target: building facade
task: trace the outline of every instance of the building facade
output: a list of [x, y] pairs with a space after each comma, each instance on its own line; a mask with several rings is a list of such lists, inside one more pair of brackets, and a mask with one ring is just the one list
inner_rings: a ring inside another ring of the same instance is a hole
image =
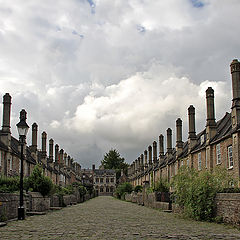
[[[54, 184], [61, 185], [67, 185], [72, 183], [81, 181], [80, 173], [81, 167], [79, 163], [73, 161], [73, 160], [62, 148], [59, 152], [59, 147], [57, 143], [55, 146], [55, 155], [54, 152], [54, 140], [51, 138], [49, 141], [49, 153], [47, 153], [47, 134], [44, 130], [41, 135], [42, 137], [41, 147], [39, 150], [37, 141], [38, 137], [38, 126], [35, 122], [32, 125], [32, 143], [30, 146], [24, 145], [24, 153], [23, 170], [24, 176], [29, 176], [32, 172], [36, 163], [42, 166], [44, 175], [50, 177]], [[11, 96], [7, 92], [3, 97], [3, 115], [2, 128], [0, 131], [0, 175], [7, 176], [20, 176], [20, 143], [17, 139], [12, 136], [11, 131], [11, 123], [10, 119], [11, 115]], [[20, 114], [24, 114], [26, 118], [26, 110], [22, 110]]]
[[[128, 174], [129, 180], [134, 186], [146, 183], [153, 184], [160, 179], [165, 179], [170, 182], [172, 178], [177, 174], [180, 167], [184, 165], [196, 169], [200, 171], [205, 170], [213, 170], [219, 166], [226, 168], [232, 174], [239, 184], [240, 170], [240, 62], [236, 59], [231, 62], [230, 68], [232, 77], [232, 105], [230, 113], [227, 112], [220, 120], [216, 121], [215, 118], [214, 95], [214, 91], [210, 86], [206, 91], [206, 127], [200, 132], [196, 134], [195, 123], [195, 108], [191, 104], [188, 109], [188, 137], [187, 141], [183, 142], [182, 135], [182, 121], [179, 117], [176, 121], [176, 144], [174, 148], [172, 145], [172, 129], [168, 128], [166, 132], [167, 143], [166, 144], [167, 148], [164, 152], [164, 137], [161, 133], [157, 142], [155, 141], [133, 162], [128, 169]], [[159, 150], [157, 152], [157, 144]]]
[[93, 177], [94, 189], [97, 191], [99, 196], [113, 196], [113, 194], [116, 188], [116, 174], [115, 170], [111, 169], [94, 169], [93, 173]]

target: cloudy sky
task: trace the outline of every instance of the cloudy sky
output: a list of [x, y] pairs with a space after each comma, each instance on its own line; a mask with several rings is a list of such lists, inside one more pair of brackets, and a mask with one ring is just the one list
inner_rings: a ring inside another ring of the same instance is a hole
[[[205, 125], [205, 91], [209, 85], [215, 89], [216, 118], [220, 119], [231, 106], [231, 80], [229, 65], [233, 59], [240, 58], [240, 33], [239, 22], [240, 0], [87, 0], [24, 0], [0, 0], [0, 98], [8, 91], [12, 97], [11, 127], [13, 135], [17, 138], [16, 127], [20, 111], [23, 107], [28, 113], [27, 123], [31, 126], [34, 121], [39, 125], [39, 133], [46, 130], [48, 139], [52, 138], [69, 154], [84, 167], [90, 167], [94, 162], [98, 166], [105, 152], [115, 147], [129, 163], [136, 159], [161, 133], [165, 135], [168, 127], [172, 128], [175, 142], [175, 122], [178, 117], [183, 119], [184, 142], [187, 138], [188, 125], [187, 118], [187, 107], [192, 104], [196, 107], [196, 116], [197, 132], [201, 131]], [[31, 134], [29, 134], [27, 143], [31, 144]], [[0, 114], [2, 120], [2, 104]], [[41, 144], [39, 135], [39, 148]]]

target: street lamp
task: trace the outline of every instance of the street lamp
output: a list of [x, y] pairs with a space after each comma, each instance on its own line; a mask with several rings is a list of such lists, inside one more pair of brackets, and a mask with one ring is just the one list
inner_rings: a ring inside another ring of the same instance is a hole
[[26, 122], [26, 116], [27, 114], [25, 110], [23, 108], [20, 113], [20, 122], [16, 125], [18, 130], [19, 136], [19, 141], [21, 145], [21, 158], [20, 177], [20, 204], [18, 210], [18, 220], [24, 220], [25, 218], [25, 213], [23, 201], [23, 157], [24, 159], [23, 150], [24, 145], [26, 142], [26, 137], [29, 127]]

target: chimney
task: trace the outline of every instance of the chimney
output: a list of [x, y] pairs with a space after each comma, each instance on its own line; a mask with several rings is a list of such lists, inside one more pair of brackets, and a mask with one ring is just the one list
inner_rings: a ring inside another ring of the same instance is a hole
[[3, 143], [10, 149], [11, 147], [11, 139], [10, 124], [11, 106], [11, 97], [8, 92], [3, 97], [3, 120], [2, 131], [0, 135], [0, 138]]
[[238, 127], [240, 123], [240, 62], [236, 59], [234, 59], [231, 64], [230, 67], [231, 67], [232, 81], [232, 92], [233, 96], [232, 103], [232, 127], [233, 129], [238, 128]]
[[140, 158], [139, 156], [137, 160], [138, 164], [137, 163], [138, 167], [138, 172], [140, 172], [141, 171]]
[[35, 123], [33, 123], [32, 126], [32, 148], [31, 146], [32, 152], [36, 152], [37, 150], [37, 139], [38, 125]]
[[63, 162], [64, 166], [67, 166], [67, 156], [68, 156], [66, 152], [64, 154], [64, 161]]
[[150, 146], [148, 147], [149, 159], [149, 166], [152, 165], [152, 146]]
[[196, 143], [196, 139], [195, 122], [195, 109], [193, 105], [190, 105], [188, 109], [189, 123], [189, 131], [188, 136], [189, 150], [189, 152]]
[[159, 138], [159, 158], [160, 160], [163, 159], [164, 155], [164, 137], [161, 133], [160, 135]]
[[71, 167], [71, 158], [68, 154], [68, 161], [67, 165], [70, 169]]
[[43, 157], [46, 157], [47, 155], [46, 145], [47, 135], [45, 131], [43, 132], [42, 133], [42, 149]]
[[153, 162], [155, 166], [157, 163], [157, 143], [155, 140], [153, 143]]
[[142, 153], [140, 157], [140, 161], [141, 171], [145, 170], [144, 169], [144, 156]]
[[169, 127], [167, 130], [167, 153], [170, 154], [172, 153], [172, 131]]
[[145, 150], [144, 153], [144, 166], [146, 170], [148, 168], [147, 155], [147, 150]]
[[95, 168], [95, 164], [92, 165], [92, 169], [94, 172]]
[[216, 133], [216, 125], [215, 118], [214, 101], [214, 91], [211, 87], [208, 87], [207, 91], [206, 89], [206, 96], [207, 114], [206, 132], [206, 139], [208, 143], [214, 137]]
[[59, 164], [59, 146], [57, 143], [55, 146], [55, 163], [58, 164]]
[[49, 141], [49, 162], [52, 163], [53, 163], [53, 150], [54, 140], [51, 138]]
[[10, 97], [9, 93], [6, 93], [3, 97], [3, 118], [2, 133], [11, 133], [10, 130], [11, 126], [10, 128], [10, 123], [11, 107], [11, 95]]
[[181, 154], [183, 148], [182, 133], [182, 121], [179, 117], [176, 121], [176, 131], [177, 135], [176, 146], [177, 155]]
[[60, 162], [60, 167], [63, 167], [64, 165], [63, 159], [64, 151], [65, 150], [61, 149], [59, 154]]

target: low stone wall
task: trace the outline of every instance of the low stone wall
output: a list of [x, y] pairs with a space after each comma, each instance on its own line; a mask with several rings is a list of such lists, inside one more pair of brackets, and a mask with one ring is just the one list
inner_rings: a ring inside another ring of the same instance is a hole
[[218, 193], [216, 196], [215, 200], [216, 206], [216, 211], [215, 213], [217, 217], [222, 217], [224, 222], [233, 224], [240, 225], [240, 193]]
[[165, 210], [169, 210], [170, 206], [169, 202], [163, 202], [157, 201], [157, 199], [161, 199], [161, 196], [160, 198], [156, 198], [160, 196], [155, 193], [148, 193], [150, 194], [142, 193], [134, 193], [133, 191], [133, 193], [125, 195], [125, 200], [130, 202], [137, 203], [140, 205], [143, 205], [148, 207], [160, 209]]
[[38, 192], [29, 192], [28, 195], [29, 201], [28, 208], [27, 210], [31, 212], [42, 212], [46, 211], [50, 209], [50, 197], [44, 197]]
[[76, 204], [77, 202], [77, 197], [75, 195], [71, 194], [72, 195], [67, 195], [63, 196], [63, 199], [64, 203], [66, 206]]
[[[11, 193], [0, 193], [0, 221], [3, 221], [16, 218], [18, 217], [19, 198], [19, 194]], [[24, 198], [24, 206], [26, 210], [27, 203], [27, 199], [25, 195]]]

